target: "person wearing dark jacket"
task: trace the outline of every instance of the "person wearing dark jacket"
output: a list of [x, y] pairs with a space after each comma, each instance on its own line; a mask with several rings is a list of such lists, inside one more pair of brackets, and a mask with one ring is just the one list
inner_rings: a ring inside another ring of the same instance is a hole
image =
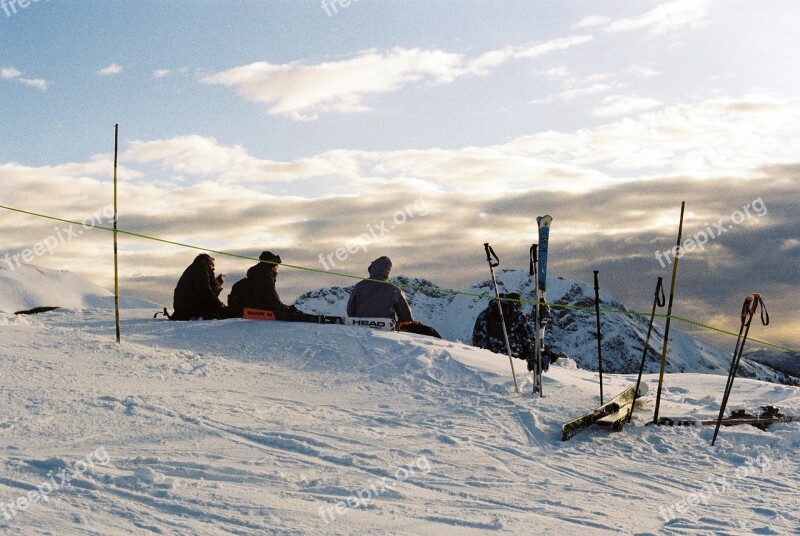
[[351, 317], [392, 318], [400, 322], [410, 322], [414, 320], [412, 313], [404, 292], [400, 288], [384, 282], [388, 279], [393, 264], [387, 256], [382, 256], [371, 263], [368, 269], [370, 279], [359, 281], [351, 293], [347, 306], [347, 315]]
[[[512, 357], [526, 360], [528, 364], [528, 370], [531, 370], [536, 349], [536, 341], [535, 330], [528, 317], [521, 309], [521, 295], [518, 293], [500, 294], [501, 300], [494, 299], [490, 302], [489, 306], [480, 313], [476, 320], [473, 331], [473, 345], [500, 354], [508, 355], [503, 332], [503, 323], [500, 318], [501, 306]], [[543, 372], [547, 372], [550, 364], [566, 354], [555, 354], [546, 348], [542, 353], [542, 366]]]
[[223, 275], [214, 276], [214, 258], [205, 253], [197, 256], [191, 265], [185, 269], [178, 282], [174, 292], [172, 320], [187, 320], [195, 318], [210, 319], [226, 318], [226, 307], [218, 298], [222, 289]]
[[264, 251], [259, 257], [260, 262], [248, 269], [246, 278], [238, 282], [233, 286], [232, 291], [228, 298], [228, 302], [232, 315], [242, 316], [244, 308], [250, 308], [273, 311], [278, 319], [294, 320], [303, 315], [296, 307], [284, 304], [281, 300], [276, 288], [277, 275], [282, 261], [279, 255], [276, 255], [269, 251]]

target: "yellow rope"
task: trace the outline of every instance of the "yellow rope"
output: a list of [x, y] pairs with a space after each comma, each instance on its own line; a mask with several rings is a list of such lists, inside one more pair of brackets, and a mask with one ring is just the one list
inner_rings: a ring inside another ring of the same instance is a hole
[[[139, 233], [97, 225], [92, 225], [93, 228], [162, 243], [239, 259], [257, 262], [276, 263], [269, 261], [262, 261], [257, 258], [193, 245], [146, 235]], [[496, 299], [494, 295], [474, 293], [426, 285], [400, 284], [395, 282], [380, 280], [372, 280], [400, 288], [422, 291], [433, 291], [447, 294], [468, 296], [488, 300]], [[280, 264], [287, 268], [357, 280], [364, 280], [369, 278], [350, 274], [282, 263]], [[7, 206], [0, 205], [0, 209], [65, 223], [82, 226], [84, 223]], [[671, 318], [675, 320], [730, 336], [737, 337], [736, 333], [672, 314]], [[618, 314], [630, 316], [649, 316], [649, 313], [632, 310], [601, 308], [599, 311], [610, 314]], [[788, 352], [800, 354], [800, 349], [787, 347], [751, 337], [747, 340], [763, 345]], [[594, 307], [552, 303], [547, 303], [551, 308], [575, 310], [595, 311]], [[535, 301], [530, 299], [511, 300], [501, 298], [505, 300], [534, 305]], [[657, 318], [666, 319], [669, 315], [663, 314], [655, 314]]]

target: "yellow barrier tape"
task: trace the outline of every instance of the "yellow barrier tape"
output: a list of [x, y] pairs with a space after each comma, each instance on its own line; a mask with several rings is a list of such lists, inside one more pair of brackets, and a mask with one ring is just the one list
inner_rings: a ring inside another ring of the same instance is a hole
[[[216, 250], [119, 229], [115, 229], [99, 225], [93, 225], [92, 228], [186, 248], [249, 261], [271, 263], [254, 257]], [[421, 291], [433, 291], [448, 294], [468, 296], [488, 300], [495, 299], [495, 295], [473, 293], [451, 289], [421, 285], [403, 284], [389, 281], [373, 280], [404, 289], [411, 289]], [[365, 280], [369, 278], [350, 274], [282, 263], [283, 267], [304, 271], [358, 280]], [[0, 205], [1, 209], [60, 222], [83, 226], [83, 223], [7, 206]], [[672, 314], [671, 318], [681, 322], [727, 335], [737, 337], [737, 333]], [[650, 313], [632, 310], [610, 309], [600, 307], [600, 311], [604, 313], [632, 316], [650, 316]], [[800, 354], [800, 350], [768, 342], [757, 338], [749, 337], [748, 341], [792, 353]], [[551, 308], [575, 310], [595, 311], [594, 307], [552, 303], [547, 303]], [[536, 300], [522, 299], [512, 301], [533, 305]], [[655, 318], [667, 319], [668, 315], [656, 313]]]

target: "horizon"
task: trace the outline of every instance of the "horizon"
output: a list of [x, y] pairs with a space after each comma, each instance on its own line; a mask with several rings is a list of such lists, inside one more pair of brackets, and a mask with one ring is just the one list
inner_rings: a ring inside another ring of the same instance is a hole
[[[0, 163], [0, 205], [79, 222], [111, 224], [114, 124], [119, 124], [119, 229], [256, 259], [263, 249], [279, 253], [285, 262], [315, 271], [283, 270], [277, 288], [287, 303], [308, 290], [350, 284], [333, 271], [364, 277], [372, 259], [387, 254], [394, 262], [393, 272], [459, 290], [489, 277], [482, 243], [490, 242], [505, 268], [527, 269], [529, 245], [537, 240], [535, 216], [553, 215], [548, 272], [585, 282], [599, 269], [602, 290], [634, 309], [649, 312], [657, 276], [670, 281], [682, 200], [686, 205], [674, 314], [735, 331], [743, 298], [760, 291], [774, 321], [757, 336], [792, 348], [800, 345], [800, 312], [797, 307], [800, 140], [800, 75], [796, 70], [794, 27], [800, 5], [785, 0], [756, 5], [685, 0], [576, 5], [550, 1], [399, 3], [336, 0], [268, 3], [253, 0], [232, 4], [119, 3], [116, 10], [99, 3], [35, 2], [0, 6], [0, 83], [4, 98]], [[110, 234], [0, 209], [0, 267], [20, 262], [73, 271], [106, 288], [114, 288]], [[176, 280], [199, 251], [120, 235], [120, 292], [170, 305]], [[217, 272], [227, 274], [224, 295], [253, 262], [217, 256]]]

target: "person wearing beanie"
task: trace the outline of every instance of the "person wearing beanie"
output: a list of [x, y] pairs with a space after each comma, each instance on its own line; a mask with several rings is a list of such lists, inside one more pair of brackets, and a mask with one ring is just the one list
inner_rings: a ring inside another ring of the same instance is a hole
[[222, 289], [223, 278], [222, 274], [214, 277], [215, 259], [209, 255], [204, 253], [197, 256], [189, 267], [187, 267], [181, 276], [174, 291], [173, 314], [169, 317], [174, 320], [188, 320], [196, 318], [209, 319], [227, 318], [226, 306], [220, 301], [218, 297]]
[[252, 308], [272, 311], [280, 319], [297, 311], [294, 307], [283, 304], [277, 291], [276, 286], [277, 275], [282, 261], [280, 256], [268, 251], [263, 251], [259, 257], [259, 263], [249, 268], [246, 277], [233, 285], [231, 293], [228, 298], [229, 307], [233, 315], [241, 317], [244, 308]]
[[363, 280], [356, 284], [350, 296], [347, 306], [347, 315], [351, 317], [392, 318], [399, 322], [410, 322], [414, 320], [412, 313], [404, 292], [399, 288], [386, 282], [392, 269], [392, 262], [388, 257], [382, 256], [372, 262], [367, 270], [371, 279]]

